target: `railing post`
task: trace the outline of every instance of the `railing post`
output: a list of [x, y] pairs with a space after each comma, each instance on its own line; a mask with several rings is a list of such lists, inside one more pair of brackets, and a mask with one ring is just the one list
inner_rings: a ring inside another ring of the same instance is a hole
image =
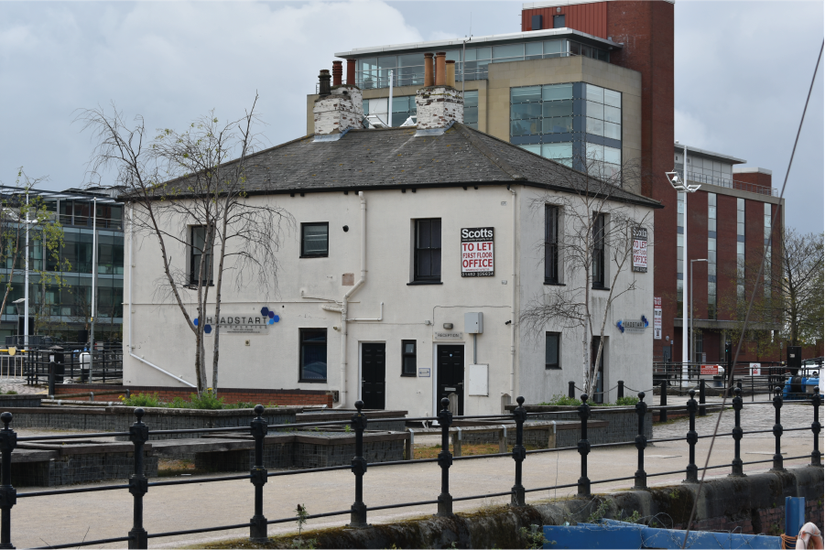
[[351, 425], [355, 433], [355, 455], [352, 460], [351, 470], [355, 476], [355, 500], [351, 508], [351, 520], [350, 527], [360, 528], [368, 526], [367, 521], [367, 508], [363, 500], [363, 477], [367, 470], [367, 462], [363, 455], [363, 434], [367, 425], [367, 419], [362, 411], [364, 404], [361, 400], [355, 402], [357, 412], [351, 417]]
[[820, 388], [816, 387], [812, 398], [812, 402], [814, 414], [814, 420], [811, 426], [814, 438], [813, 450], [811, 454], [811, 466], [822, 466], [822, 454], [819, 449], [819, 442], [818, 438], [822, 427], [819, 421], [819, 408], [822, 402], [820, 394], [819, 395]]
[[705, 406], [706, 400], [706, 383], [704, 379], [700, 380], [699, 403], [698, 416], [706, 416], [707, 410]]
[[590, 451], [590, 445], [587, 432], [587, 424], [590, 413], [590, 408], [587, 403], [588, 395], [582, 393], [581, 398], [582, 403], [578, 408], [578, 414], [581, 420], [581, 437], [578, 443], [578, 449], [581, 459], [581, 474], [578, 483], [578, 496], [590, 497], [590, 481], [587, 475], [587, 456]]
[[513, 448], [512, 455], [515, 462], [515, 484], [512, 488], [511, 493], [511, 505], [516, 506], [525, 506], [525, 489], [522, 483], [522, 470], [523, 462], [526, 457], [526, 451], [523, 442], [523, 433], [524, 423], [526, 419], [527, 413], [523, 406], [525, 400], [523, 396], [519, 396], [517, 399], [518, 406], [514, 409], [513, 414], [516, 425], [516, 440]]
[[689, 462], [686, 471], [686, 476], [685, 483], [698, 483], [698, 469], [695, 462], [695, 446], [698, 441], [698, 435], [695, 429], [695, 422], [698, 406], [695, 397], [695, 390], [691, 389], [689, 393], [690, 398], [687, 402], [687, 408], [689, 416], [689, 430], [686, 439], [689, 446]]
[[265, 408], [259, 403], [254, 409], [256, 416], [250, 423], [251, 434], [255, 441], [255, 451], [254, 464], [250, 472], [250, 479], [255, 489], [254, 515], [250, 521], [250, 541], [256, 543], [267, 542], [267, 520], [263, 513], [263, 488], [267, 481], [267, 471], [263, 464], [263, 457], [264, 439], [268, 431], [267, 421], [261, 417]]
[[[660, 397], [660, 406], [665, 407], [667, 406], [667, 380], [662, 380], [661, 384]], [[659, 422], [666, 422], [668, 418], [667, 417], [667, 409], [661, 408], [659, 412]]]
[[448, 517], [453, 515], [452, 506], [453, 499], [449, 492], [449, 469], [452, 463], [452, 456], [449, 450], [449, 428], [452, 423], [452, 414], [449, 410], [449, 399], [443, 398], [441, 401], [442, 409], [438, 414], [438, 420], [442, 430], [442, 450], [438, 456], [438, 463], [442, 470], [441, 483], [441, 492], [438, 498], [438, 516]]
[[12, 412], [5, 412], [0, 415], [0, 420], [5, 426], [0, 432], [0, 452], [2, 452], [2, 467], [0, 471], [0, 522], [0, 548], [9, 549], [15, 548], [11, 543], [11, 509], [16, 503], [16, 491], [11, 483], [11, 454], [17, 444], [17, 434], [9, 426], [13, 418]]
[[572, 399], [576, 398], [575, 397], [575, 385], [574, 381], [569, 381], [568, 384], [568, 397]]
[[783, 432], [783, 428], [781, 424], [781, 408], [783, 404], [782, 389], [777, 388], [773, 401], [773, 405], [775, 409], [775, 423], [773, 427], [773, 433], [775, 437], [775, 453], [773, 457], [773, 463], [772, 470], [784, 470], [783, 463], [783, 458], [781, 454], [781, 437]]
[[647, 444], [646, 436], [644, 434], [644, 421], [647, 410], [647, 405], [644, 401], [645, 396], [644, 392], [639, 392], [638, 396], [639, 401], [636, 405], [636, 410], [638, 417], [638, 433], [635, 439], [635, 444], [638, 450], [637, 469], [634, 478], [635, 478], [634, 489], [647, 489], [646, 481], [647, 475], [644, 469], [644, 450]]
[[744, 476], [743, 469], [743, 462], [741, 458], [741, 446], [740, 442], [743, 437], [743, 431], [741, 427], [741, 411], [743, 407], [743, 402], [741, 396], [741, 388], [735, 388], [733, 401], [734, 415], [734, 427], [732, 431], [732, 435], [734, 440], [734, 457], [732, 463], [732, 471], [730, 476], [739, 477]]
[[128, 549], [144, 549], [148, 547], [148, 536], [146, 531], [143, 527], [143, 497], [148, 491], [148, 480], [144, 474], [143, 448], [149, 437], [149, 429], [142, 421], [145, 412], [142, 408], [138, 408], [134, 411], [137, 421], [129, 429], [129, 437], [134, 446], [134, 473], [129, 479], [129, 491], [133, 496], [133, 527], [129, 534]]
[[617, 383], [617, 400], [620, 399], [624, 398], [624, 381], [622, 380], [618, 380]]

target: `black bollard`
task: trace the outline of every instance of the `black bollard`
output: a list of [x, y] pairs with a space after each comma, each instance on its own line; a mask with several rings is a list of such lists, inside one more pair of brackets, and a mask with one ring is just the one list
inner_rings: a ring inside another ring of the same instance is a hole
[[695, 390], [691, 389], [689, 393], [690, 398], [687, 402], [687, 408], [689, 416], [689, 429], [687, 433], [686, 439], [689, 446], [689, 462], [686, 471], [686, 476], [685, 483], [698, 483], [698, 469], [695, 462], [695, 447], [698, 441], [698, 435], [695, 429], [695, 422], [698, 406], [695, 397]]
[[587, 428], [587, 422], [590, 415], [590, 408], [587, 403], [588, 395], [582, 393], [581, 398], [582, 403], [578, 408], [578, 414], [581, 420], [581, 437], [578, 443], [578, 449], [581, 459], [581, 474], [578, 483], [578, 496], [590, 497], [590, 481], [587, 475], [587, 457], [591, 447], [588, 439]]
[[624, 381], [622, 380], [618, 380], [617, 383], [617, 401], [620, 399], [624, 398]]
[[351, 470], [355, 476], [355, 500], [351, 508], [351, 522], [349, 526], [357, 528], [368, 526], [367, 521], [367, 508], [363, 500], [363, 477], [367, 470], [367, 462], [363, 455], [363, 434], [367, 425], [367, 419], [362, 411], [364, 403], [360, 400], [355, 403], [357, 413], [351, 418], [351, 425], [355, 433], [355, 455], [352, 460]]
[[743, 462], [741, 458], [741, 440], [743, 436], [743, 431], [741, 427], [741, 411], [743, 407], [743, 402], [741, 396], [741, 388], [736, 387], [734, 391], [733, 405], [734, 411], [734, 427], [732, 431], [732, 435], [734, 440], [734, 457], [732, 463], [732, 470], [730, 476], [737, 477], [743, 477]]
[[2, 452], [2, 466], [0, 470], [0, 522], [0, 548], [11, 549], [15, 548], [11, 543], [11, 509], [16, 503], [16, 491], [11, 483], [11, 455], [17, 444], [17, 434], [9, 426], [13, 418], [12, 412], [5, 412], [0, 415], [0, 420], [5, 426], [0, 432], [0, 452]]
[[641, 391], [638, 395], [639, 401], [636, 405], [636, 410], [638, 417], [638, 433], [635, 439], [635, 443], [638, 451], [637, 462], [637, 470], [634, 477], [635, 481], [634, 485], [634, 489], [647, 489], [646, 480], [647, 476], [644, 467], [644, 452], [647, 442], [644, 432], [644, 420], [647, 409], [647, 405], [644, 401], [645, 393]]
[[452, 463], [452, 455], [449, 449], [449, 428], [452, 423], [452, 414], [449, 410], [449, 399], [441, 398], [442, 409], [438, 414], [439, 423], [442, 429], [442, 450], [438, 456], [438, 463], [442, 471], [442, 477], [441, 492], [438, 498], [438, 515], [444, 517], [448, 517], [453, 515], [452, 508], [453, 499], [449, 492], [449, 469]]
[[777, 471], [784, 471], [783, 458], [781, 454], [781, 437], [783, 432], [783, 428], [781, 424], [781, 408], [783, 404], [782, 392], [782, 388], [777, 388], [773, 400], [773, 405], [775, 409], [775, 423], [773, 427], [773, 433], [775, 437], [775, 453], [773, 457], [773, 463], [772, 470]]
[[[661, 385], [660, 402], [660, 406], [665, 407], [667, 406], [667, 380], [662, 380]], [[667, 409], [661, 408], [659, 412], [659, 422], [666, 422], [668, 418], [667, 415]]]
[[514, 409], [513, 414], [516, 425], [516, 441], [512, 453], [513, 458], [515, 462], [515, 483], [511, 490], [511, 505], [516, 506], [525, 506], [525, 489], [522, 483], [522, 466], [526, 456], [526, 451], [523, 442], [523, 429], [527, 414], [523, 406], [525, 400], [523, 396], [519, 396], [517, 399], [518, 406]]
[[700, 381], [699, 403], [698, 416], [706, 416], [707, 410], [705, 406], [706, 400], [706, 384], [704, 379]]
[[143, 527], [143, 497], [148, 491], [148, 480], [144, 474], [143, 448], [149, 437], [149, 428], [141, 421], [145, 413], [142, 408], [138, 408], [134, 411], [137, 421], [129, 429], [129, 437], [134, 446], [134, 473], [129, 479], [129, 491], [133, 496], [133, 527], [129, 534], [128, 549], [144, 549], [148, 547], [148, 536], [146, 531]]
[[256, 416], [250, 423], [251, 434], [255, 441], [255, 461], [250, 473], [250, 479], [255, 488], [255, 512], [250, 521], [250, 541], [254, 543], [267, 542], [267, 520], [263, 513], [263, 488], [267, 481], [267, 470], [263, 466], [263, 455], [264, 439], [268, 430], [267, 422], [261, 416], [266, 409], [259, 403], [254, 409]]
[[819, 421], [819, 407], [821, 406], [822, 400], [819, 392], [820, 388], [816, 386], [812, 400], [814, 416], [814, 420], [811, 426], [814, 438], [813, 450], [811, 456], [811, 466], [822, 467], [822, 454], [819, 449], [819, 441], [818, 437], [822, 427]]
[[576, 398], [575, 397], [575, 385], [574, 381], [569, 381], [568, 384], [568, 397], [572, 399]]

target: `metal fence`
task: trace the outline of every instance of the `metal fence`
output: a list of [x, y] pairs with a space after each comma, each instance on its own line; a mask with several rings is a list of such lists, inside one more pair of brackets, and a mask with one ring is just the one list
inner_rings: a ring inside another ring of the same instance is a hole
[[[591, 444], [588, 439], [588, 421], [590, 410], [586, 395], [581, 395], [582, 403], [577, 410], [581, 422], [579, 439], [577, 446], [526, 451], [524, 444], [524, 425], [533, 414], [525, 411], [523, 396], [517, 399], [518, 405], [510, 415], [466, 416], [454, 418], [446, 398], [441, 401], [442, 409], [436, 417], [403, 418], [407, 421], [438, 421], [441, 432], [441, 451], [437, 458], [418, 460], [413, 463], [437, 462], [441, 469], [441, 492], [431, 500], [399, 503], [369, 508], [364, 500], [363, 482], [368, 468], [412, 463], [408, 461], [368, 463], [364, 457], [363, 435], [370, 422], [362, 410], [363, 402], [356, 402], [357, 411], [350, 420], [291, 424], [287, 426], [269, 426], [261, 416], [265, 410], [262, 405], [256, 405], [249, 432], [255, 442], [254, 465], [248, 474], [150, 482], [144, 474], [144, 446], [151, 435], [236, 432], [239, 428], [211, 428], [180, 430], [151, 430], [142, 420], [144, 413], [142, 408], [135, 409], [136, 421], [127, 432], [90, 434], [20, 437], [12, 430], [12, 413], [4, 412], [0, 417], [4, 427], [0, 432], [0, 450], [3, 456], [0, 471], [0, 548], [12, 548], [12, 531], [11, 511], [18, 499], [95, 491], [128, 490], [133, 497], [133, 522], [131, 530], [123, 536], [105, 539], [76, 541], [45, 547], [60, 548], [127, 542], [129, 548], [148, 548], [148, 539], [245, 528], [249, 528], [249, 539], [254, 542], [266, 541], [267, 526], [295, 521], [294, 517], [267, 519], [263, 513], [264, 485], [272, 478], [311, 472], [350, 469], [354, 475], [354, 501], [349, 509], [308, 515], [306, 519], [349, 515], [351, 527], [367, 526], [368, 509], [374, 511], [424, 505], [436, 506], [438, 516], [452, 516], [454, 502], [510, 495], [512, 506], [525, 506], [525, 493], [575, 487], [579, 496], [590, 497], [592, 484], [632, 480], [634, 489], [647, 489], [648, 477], [685, 473], [685, 483], [698, 483], [695, 447], [699, 439], [710, 438], [712, 434], [697, 434], [694, 421], [700, 408], [693, 391], [686, 405], [665, 407], [685, 411], [689, 417], [689, 428], [685, 438], [646, 439], [645, 420], [648, 410], [662, 408], [647, 406], [642, 392], [634, 409], [638, 416], [638, 433], [634, 442], [638, 453], [637, 468], [633, 475], [609, 479], [590, 479], [588, 471], [588, 455], [596, 449], [626, 445], [631, 442]], [[126, 484], [108, 485], [17, 493], [11, 482], [12, 454], [18, 442], [97, 438], [127, 436], [134, 446], [134, 472]], [[143, 523], [143, 499], [149, 490], [179, 484], [198, 484], [249, 479], [253, 486], [253, 517], [247, 522], [174, 531], [149, 533]], [[773, 470], [783, 470], [785, 460], [810, 458], [811, 466], [822, 467], [822, 454], [819, 449], [819, 411], [822, 401], [818, 389], [811, 399], [813, 418], [810, 426], [786, 428], [781, 425], [782, 397], [780, 392], [769, 402], [775, 409], [775, 425], [770, 429], [744, 432], [740, 425], [740, 412], [747, 407], [738, 389], [732, 403], [736, 418], [732, 435], [735, 442], [732, 462], [708, 466], [712, 469], [730, 468], [731, 476], [743, 475], [743, 465], [770, 463]], [[290, 429], [334, 425], [350, 426], [355, 436], [355, 453], [350, 466], [337, 466], [306, 470], [268, 471], [263, 465], [264, 439], [269, 429]], [[453, 498], [450, 492], [450, 468], [455, 460], [470, 460], [509, 455], [514, 459], [514, 484], [510, 491]], [[457, 418], [480, 421], [514, 420], [516, 433], [513, 452], [455, 457], [449, 450], [449, 428]], [[525, 487], [522, 482], [522, 474], [528, 454], [552, 453], [576, 449], [580, 456], [580, 476], [577, 483], [542, 487]], [[649, 443], [680, 441], [687, 441], [689, 461], [684, 469], [648, 474], [645, 470], [645, 450]], [[771, 459], [744, 462], [740, 455], [740, 442], [745, 435], [772, 433], [775, 439], [775, 453]], [[808, 430], [813, 433], [813, 448], [810, 454], [783, 458], [780, 448], [782, 432]]]
[[98, 344], [94, 350], [87, 350], [84, 343], [64, 343], [48, 346], [31, 348], [26, 352], [22, 361], [22, 374], [28, 385], [61, 384], [69, 380], [84, 382], [114, 383], [122, 380], [123, 370], [122, 345], [118, 342]]

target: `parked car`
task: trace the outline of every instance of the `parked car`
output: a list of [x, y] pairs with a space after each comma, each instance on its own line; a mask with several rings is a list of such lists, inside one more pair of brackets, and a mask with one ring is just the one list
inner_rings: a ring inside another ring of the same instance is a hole
[[802, 365], [796, 374], [788, 377], [783, 390], [783, 399], [788, 400], [796, 400], [809, 399], [814, 393], [815, 388], [820, 387], [820, 374], [823, 364], [823, 357], [803, 360]]

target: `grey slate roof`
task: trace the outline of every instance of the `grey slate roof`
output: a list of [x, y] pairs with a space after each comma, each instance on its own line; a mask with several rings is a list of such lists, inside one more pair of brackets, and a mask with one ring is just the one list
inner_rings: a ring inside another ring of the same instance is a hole
[[[441, 135], [416, 136], [416, 127], [359, 130], [351, 129], [336, 141], [315, 141], [312, 135], [255, 153], [247, 158], [245, 190], [250, 194], [290, 193], [341, 190], [438, 187], [468, 185], [508, 184], [512, 183], [570, 192], [571, 186], [584, 185], [585, 176], [569, 168], [456, 122]], [[616, 200], [657, 208], [661, 207], [660, 202], [617, 188], [611, 188], [611, 196]], [[176, 182], [168, 182], [169, 187], [174, 187]]]

